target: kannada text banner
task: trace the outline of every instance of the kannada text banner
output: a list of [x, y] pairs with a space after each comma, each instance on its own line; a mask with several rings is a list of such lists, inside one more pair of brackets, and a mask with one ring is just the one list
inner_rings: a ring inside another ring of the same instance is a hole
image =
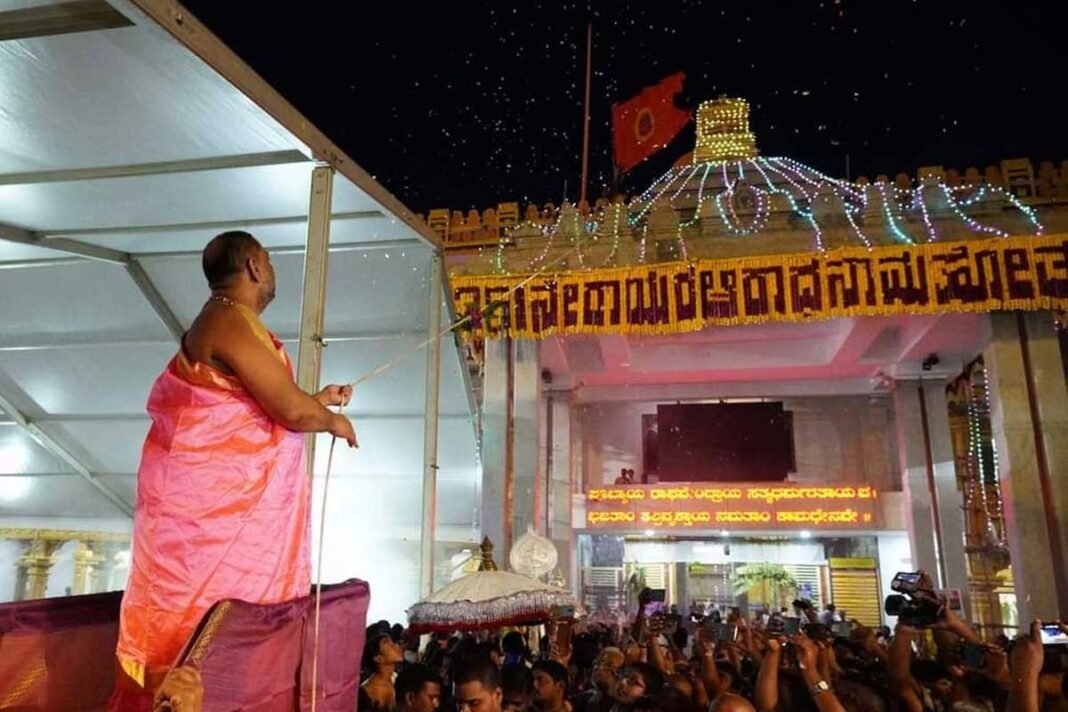
[[729, 485], [632, 485], [591, 488], [586, 495], [586, 529], [675, 529], [679, 528], [768, 530], [775, 529], [877, 529], [877, 489], [867, 486], [858, 487], [832, 484], [809, 485], [787, 484], [740, 483]]
[[777, 255], [670, 263], [537, 276], [533, 280], [521, 275], [460, 276], [452, 279], [456, 313], [471, 316], [467, 337], [473, 333], [495, 338], [509, 332], [514, 338], [537, 339], [553, 334], [666, 334], [696, 331], [709, 326], [858, 316], [1068, 308], [1068, 235], [1057, 235], [865, 248], [844, 248], [820, 254]]

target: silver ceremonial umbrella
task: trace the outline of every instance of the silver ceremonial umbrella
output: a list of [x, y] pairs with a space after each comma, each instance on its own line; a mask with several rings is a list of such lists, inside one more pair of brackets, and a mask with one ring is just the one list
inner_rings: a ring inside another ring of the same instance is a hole
[[498, 571], [492, 557], [492, 544], [486, 538], [482, 545], [482, 561], [478, 571], [463, 577], [432, 594], [426, 599], [412, 606], [408, 611], [409, 631], [416, 634], [436, 632], [473, 631], [542, 623], [554, 618], [561, 609], [574, 609], [577, 602], [570, 592], [515, 573]]

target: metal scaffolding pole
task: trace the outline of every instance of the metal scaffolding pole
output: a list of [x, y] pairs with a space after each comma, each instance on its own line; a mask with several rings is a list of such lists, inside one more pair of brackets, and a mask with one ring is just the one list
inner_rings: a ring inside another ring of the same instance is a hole
[[[307, 240], [305, 254], [300, 323], [298, 339], [297, 384], [305, 393], [314, 394], [319, 388], [326, 287], [328, 262], [333, 180], [333, 169], [328, 166], [317, 166], [312, 173]], [[315, 450], [315, 433], [307, 436], [307, 470], [311, 477]]]
[[430, 340], [426, 354], [424, 433], [424, 464], [422, 506], [420, 588], [421, 597], [425, 598], [433, 592], [434, 546], [437, 518], [436, 506], [440, 368], [440, 347], [441, 315], [443, 298], [442, 259], [440, 253], [435, 252], [430, 261], [428, 279], [428, 336]]

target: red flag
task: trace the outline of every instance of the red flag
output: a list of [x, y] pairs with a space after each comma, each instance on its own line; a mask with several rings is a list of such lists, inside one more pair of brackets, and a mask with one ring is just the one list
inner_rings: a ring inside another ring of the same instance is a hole
[[667, 145], [690, 120], [692, 112], [674, 107], [674, 96], [682, 91], [684, 73], [679, 72], [665, 78], [655, 85], [644, 89], [636, 96], [624, 102], [612, 106], [612, 118], [615, 162], [621, 172], [626, 172], [655, 152]]

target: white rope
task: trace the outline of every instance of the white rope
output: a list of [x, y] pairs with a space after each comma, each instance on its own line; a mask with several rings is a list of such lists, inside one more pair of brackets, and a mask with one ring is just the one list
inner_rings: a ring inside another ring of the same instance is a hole
[[[312, 689], [311, 712], [315, 712], [317, 705], [317, 681], [320, 626], [321, 593], [322, 587], [322, 561], [324, 548], [325, 531], [324, 526], [325, 522], [328, 484], [337, 439], [335, 435], [331, 441], [327, 462], [326, 477], [324, 478], [320, 519], [319, 541], [318, 546], [316, 570], [316, 582], [312, 668]], [[338, 405], [339, 414], [342, 406]]]

